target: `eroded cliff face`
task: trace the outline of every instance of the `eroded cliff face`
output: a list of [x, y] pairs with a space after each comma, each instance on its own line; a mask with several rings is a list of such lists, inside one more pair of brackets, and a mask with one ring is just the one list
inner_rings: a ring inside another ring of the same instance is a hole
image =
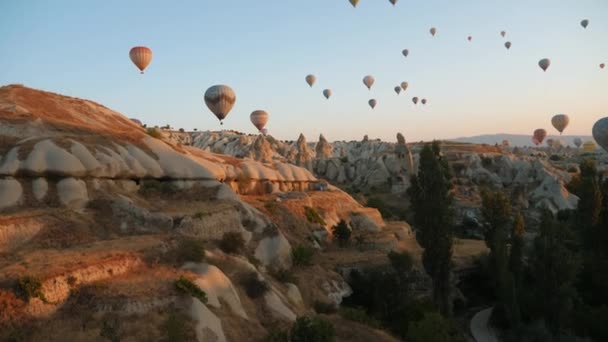
[[[338, 303], [352, 291], [341, 275], [334, 271], [337, 265], [348, 261], [349, 257], [323, 257], [332, 248], [331, 225], [344, 218], [357, 233], [369, 234], [369, 242], [382, 239], [382, 249], [374, 249], [377, 259], [387, 263], [386, 248], [398, 246], [395, 231], [384, 231], [385, 224], [377, 210], [363, 207], [344, 192], [330, 186], [316, 192], [318, 183], [306, 164], [311, 153], [303, 139], [298, 150], [304, 168], [286, 162], [280, 155], [290, 150], [270, 137], [238, 137], [251, 143], [241, 158], [195, 148], [184, 133], [147, 133], [142, 126], [103, 106], [87, 101], [17, 86], [0, 88], [0, 273], [0, 340], [19, 335], [28, 340], [93, 340], [110, 333], [145, 340], [165, 339], [167, 323], [178, 319], [189, 341], [237, 341], [265, 338], [269, 326], [288, 327], [298, 316], [311, 313], [314, 302]], [[318, 267], [294, 266], [292, 250], [303, 245], [316, 251], [311, 262]], [[186, 277], [206, 293], [206, 302], [176, 290], [176, 280]], [[391, 336], [337, 317], [333, 319], [378, 341], [395, 341]], [[243, 245], [229, 254], [224, 250], [222, 240], [231, 234], [242, 237]], [[251, 295], [248, 283], [252, 276], [267, 288], [261, 296]], [[317, 212], [326, 223], [310, 222], [310, 210]], [[280, 271], [293, 275], [285, 280]], [[192, 248], [192, 241], [205, 249]], [[321, 237], [313, 231], [326, 231]]]

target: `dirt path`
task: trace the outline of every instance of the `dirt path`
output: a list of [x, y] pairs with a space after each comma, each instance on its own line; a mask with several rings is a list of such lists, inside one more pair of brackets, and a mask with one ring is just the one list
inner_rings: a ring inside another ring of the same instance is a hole
[[470, 326], [471, 332], [474, 338], [478, 342], [498, 342], [498, 339], [494, 330], [489, 327], [488, 324], [489, 319], [492, 313], [493, 308], [489, 308], [478, 312], [473, 317], [471, 321]]

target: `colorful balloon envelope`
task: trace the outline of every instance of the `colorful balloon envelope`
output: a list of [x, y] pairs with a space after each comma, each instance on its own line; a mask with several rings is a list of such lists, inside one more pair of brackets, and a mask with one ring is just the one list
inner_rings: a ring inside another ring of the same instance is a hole
[[316, 81], [316, 77], [314, 75], [310, 74], [305, 77], [305, 79], [306, 83], [311, 87], [313, 86]]
[[330, 89], [325, 89], [324, 91], [323, 89], [323, 94], [326, 99], [329, 99], [332, 95], [332, 90]]
[[539, 143], [539, 144], [543, 142], [547, 135], [547, 133], [545, 129], [539, 128], [534, 131], [533, 136]]
[[373, 109], [375, 108], [377, 104], [377, 100], [375, 99], [370, 99], [368, 102], [369, 106]]
[[604, 117], [595, 123], [592, 129], [593, 138], [602, 148], [608, 152], [608, 117]]
[[221, 124], [223, 124], [223, 121], [229, 113], [233, 107], [236, 101], [236, 96], [233, 90], [229, 86], [223, 85], [215, 85], [207, 89], [204, 95], [204, 100], [207, 106], [215, 116], [219, 119]]
[[141, 75], [150, 63], [152, 59], [152, 51], [148, 47], [142, 46], [137, 46], [130, 49], [129, 55], [131, 60], [141, 72]]
[[368, 75], [363, 78], [363, 82], [366, 87], [371, 90], [371, 88], [373, 85], [375, 81], [375, 79], [373, 76], [369, 75]]
[[261, 132], [263, 130], [267, 123], [269, 118], [269, 114], [265, 111], [261, 110], [256, 110], [250, 114], [250, 120], [255, 127]]
[[560, 132], [560, 136], [563, 133], [564, 129], [568, 126], [569, 122], [569, 118], [567, 115], [563, 114], [556, 114], [558, 115], [553, 116], [551, 120], [552, 125]]
[[541, 69], [546, 72], [546, 71], [549, 67], [551, 63], [551, 62], [548, 58], [544, 58], [539, 61], [538, 64]]

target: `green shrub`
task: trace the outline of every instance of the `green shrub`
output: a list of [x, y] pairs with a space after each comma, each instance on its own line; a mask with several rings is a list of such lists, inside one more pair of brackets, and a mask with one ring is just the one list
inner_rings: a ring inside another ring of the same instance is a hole
[[311, 247], [301, 244], [297, 246], [292, 250], [292, 258], [294, 266], [307, 266], [311, 264], [312, 258], [314, 254], [314, 250]]
[[223, 235], [219, 245], [220, 249], [226, 253], [235, 254], [240, 253], [244, 249], [245, 245], [245, 241], [241, 233], [237, 232], [228, 232]]
[[410, 342], [426, 342], [430, 341], [439, 342], [464, 342], [465, 340], [461, 333], [457, 329], [452, 322], [442, 316], [438, 313], [431, 312], [425, 314], [422, 320], [410, 323], [409, 326], [407, 335]]
[[202, 262], [205, 257], [205, 251], [203, 241], [198, 239], [183, 239], [179, 241], [176, 251], [177, 253], [176, 257], [178, 262], [182, 263], [187, 261], [198, 262]]
[[206, 294], [199, 286], [194, 283], [189, 279], [183, 276], [179, 276], [181, 277], [174, 283], [176, 290], [180, 293], [185, 295], [189, 295], [198, 299], [203, 303], [207, 303], [207, 298]]
[[196, 212], [192, 217], [195, 219], [201, 220], [205, 217], [210, 215], [209, 214], [204, 212], [198, 211], [200, 212]]
[[186, 321], [185, 317], [171, 313], [165, 322], [164, 326], [168, 342], [181, 342], [187, 340], [186, 325]]
[[326, 302], [322, 301], [315, 301], [313, 306], [315, 311], [318, 313], [327, 314], [332, 314], [337, 312], [337, 308], [335, 304], [333, 303]]
[[147, 194], [151, 192], [160, 192], [161, 188], [161, 183], [157, 180], [142, 180], [139, 190], [140, 194]]
[[482, 156], [481, 158], [482, 166], [487, 169], [487, 168], [491, 167], [493, 163], [493, 159], [490, 157], [484, 157]]
[[271, 276], [275, 278], [277, 280], [283, 283], [292, 283], [294, 280], [293, 272], [291, 270], [283, 268], [271, 268], [270, 271]]
[[152, 137], [157, 139], [161, 139], [162, 137], [162, 133], [155, 128], [147, 128], [146, 131], [147, 134]]
[[341, 163], [348, 163], [349, 160], [347, 156], [344, 156], [340, 158]]
[[291, 342], [331, 342], [335, 341], [335, 330], [331, 322], [317, 316], [312, 318], [305, 316], [297, 318], [291, 329], [290, 334]]
[[269, 200], [264, 203], [264, 206], [268, 212], [272, 214], [276, 213], [276, 212], [278, 208], [278, 204], [276, 201], [272, 200]]
[[305, 214], [307, 221], [314, 224], [315, 223], [322, 225], [320, 226], [324, 226], [327, 224], [314, 208], [306, 206], [304, 208]]
[[391, 207], [385, 202], [381, 199], [376, 197], [370, 197], [367, 202], [366, 205], [368, 207], [375, 208], [379, 210], [383, 218], [390, 218], [395, 216]]
[[391, 251], [387, 254], [391, 264], [391, 265], [396, 271], [401, 273], [408, 272], [412, 269], [414, 261], [412, 256], [409, 252], [405, 251], [401, 252]]
[[27, 301], [33, 298], [37, 298], [41, 299], [44, 303], [48, 303], [42, 291], [42, 283], [40, 279], [36, 277], [32, 276], [24, 276], [18, 279], [18, 293]]
[[283, 330], [275, 329], [271, 329], [269, 333], [263, 341], [266, 342], [289, 342], [289, 335], [287, 331]]
[[175, 193], [178, 189], [172, 182], [166, 181], [165, 182], [161, 182], [160, 191], [164, 194], [171, 194]]
[[240, 281], [241, 285], [245, 288], [246, 293], [249, 297], [253, 299], [258, 298], [264, 295], [269, 289], [269, 285], [264, 281], [259, 279], [257, 272], [247, 272], [240, 277]]
[[380, 328], [381, 324], [378, 320], [368, 315], [365, 310], [356, 308], [344, 307], [339, 310], [339, 315], [345, 319], [357, 322], [363, 324], [367, 325], [374, 328]]
[[332, 230], [333, 238], [337, 240], [341, 248], [342, 247], [347, 246], [349, 242], [352, 234], [352, 230], [351, 229], [346, 222], [347, 221], [341, 220], [340, 220], [338, 224], [332, 227]]
[[113, 321], [106, 320], [102, 321], [102, 325], [99, 336], [109, 340], [113, 342], [118, 342], [120, 341], [119, 332], [118, 334], [119, 326], [118, 320], [111, 320]]
[[185, 132], [184, 128], [179, 128], [179, 130], [178, 130], [180, 133], [184, 133]]
[[553, 154], [548, 158], [552, 161], [561, 161], [564, 159], [561, 156]]

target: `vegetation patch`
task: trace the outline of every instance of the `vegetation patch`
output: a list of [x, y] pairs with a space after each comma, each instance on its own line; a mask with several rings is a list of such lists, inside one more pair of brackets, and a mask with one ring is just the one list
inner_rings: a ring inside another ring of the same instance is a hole
[[205, 258], [205, 251], [203, 241], [199, 239], [183, 239], [178, 242], [176, 249], [176, 257], [177, 261], [181, 263], [190, 261], [193, 262], [202, 262]]
[[304, 208], [305, 216], [308, 222], [313, 224], [315, 223], [325, 227], [326, 223], [314, 208], [306, 206]]
[[332, 314], [337, 312], [337, 308], [335, 304], [333, 303], [321, 301], [315, 301], [314, 304], [314, 309], [317, 313], [328, 314]]
[[223, 235], [219, 245], [220, 248], [223, 252], [231, 254], [237, 254], [243, 251], [245, 247], [245, 241], [241, 233], [237, 232], [228, 232]]
[[257, 272], [248, 272], [240, 276], [240, 281], [241, 285], [245, 288], [246, 293], [250, 298], [255, 299], [260, 297], [264, 295], [270, 289], [268, 284], [264, 281], [259, 279]]
[[314, 254], [313, 248], [306, 245], [301, 244], [292, 249], [292, 261], [295, 266], [307, 266], [311, 265], [312, 258]]
[[47, 299], [46, 299], [42, 290], [42, 283], [40, 279], [36, 277], [32, 276], [24, 276], [18, 279], [18, 293], [27, 301], [33, 298], [37, 298], [41, 299], [44, 303], [48, 303]]
[[202, 303], [207, 304], [207, 296], [205, 292], [197, 285], [187, 278], [183, 276], [179, 276], [181, 277], [175, 281], [174, 286], [178, 292], [184, 295], [188, 295], [199, 299]]
[[157, 139], [161, 139], [162, 137], [162, 133], [158, 130], [155, 128], [147, 128], [146, 131], [147, 134], [152, 137]]
[[297, 318], [296, 322], [293, 325], [290, 332], [290, 336], [291, 342], [308, 342], [312, 341], [319, 342], [331, 342], [335, 341], [335, 330], [333, 324], [327, 320], [317, 316], [313, 317], [303, 316]]
[[364, 324], [377, 329], [381, 328], [381, 323], [376, 319], [368, 315], [365, 310], [359, 308], [345, 307], [339, 310], [339, 313], [342, 318]]

